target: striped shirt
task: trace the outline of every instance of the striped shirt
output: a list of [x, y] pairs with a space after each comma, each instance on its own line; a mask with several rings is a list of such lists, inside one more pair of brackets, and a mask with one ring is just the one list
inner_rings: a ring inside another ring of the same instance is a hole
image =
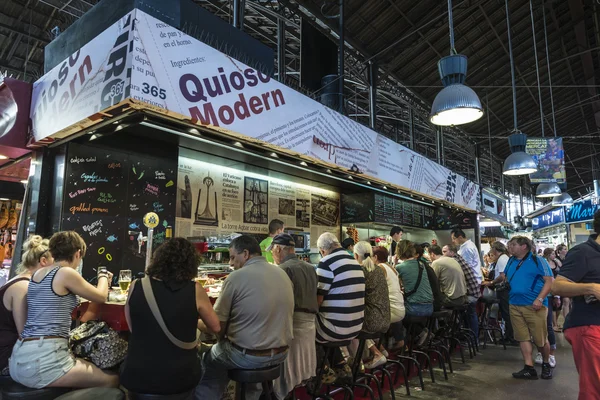
[[316, 341], [321, 343], [343, 341], [355, 338], [361, 330], [363, 325], [365, 304], [365, 277], [361, 266], [344, 249], [339, 248], [323, 258], [317, 267], [318, 283], [317, 294], [325, 297], [317, 315], [316, 334]]
[[475, 276], [472, 268], [468, 264], [464, 258], [458, 254], [455, 254], [453, 257], [459, 264], [464, 274], [467, 287], [467, 295], [472, 297], [479, 298], [481, 295], [480, 284]]
[[58, 266], [50, 271], [39, 283], [34, 281], [35, 273], [29, 284], [27, 296], [27, 308], [28, 306], [27, 319], [21, 337], [24, 338], [46, 336], [60, 336], [65, 338], [69, 337], [71, 322], [71, 313], [78, 303], [77, 296], [72, 293], [62, 296], [55, 293], [52, 287], [53, 281], [57, 271], [62, 267]]

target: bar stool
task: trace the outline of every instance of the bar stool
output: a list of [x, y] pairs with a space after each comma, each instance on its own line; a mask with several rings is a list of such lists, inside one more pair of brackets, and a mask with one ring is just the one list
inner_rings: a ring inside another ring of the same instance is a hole
[[[407, 371], [407, 367], [399, 360], [392, 359], [388, 357], [387, 362], [384, 368], [391, 373], [391, 368], [396, 367], [396, 372], [393, 385], [390, 387], [394, 387], [398, 382], [399, 376], [399, 372], [402, 371], [406, 393], [407, 396], [410, 396], [410, 388], [409, 375]], [[383, 342], [388, 343], [392, 335], [391, 327], [387, 333], [383, 335]], [[397, 354], [402, 350], [398, 351], [393, 351], [385, 346], [384, 347], [388, 353], [400, 358], [401, 357]]]
[[333, 399], [331, 396], [332, 392], [331, 387], [337, 387], [348, 395], [349, 400], [354, 400], [354, 394], [352, 389], [349, 385], [342, 383], [336, 383], [326, 384], [326, 390], [324, 394], [320, 394], [322, 385], [321, 381], [324, 374], [327, 361], [333, 359], [333, 357], [335, 350], [349, 345], [350, 341], [348, 341], [317, 343], [317, 346], [323, 347], [325, 351], [323, 358], [317, 368], [315, 380], [316, 380], [316, 385], [312, 390], [312, 394], [310, 388], [307, 388], [310, 396], [315, 400], [318, 398]]
[[[433, 338], [429, 340], [421, 346], [417, 347], [425, 353], [435, 353], [438, 357], [439, 368], [443, 370], [445, 380], [448, 380], [448, 377], [445, 362], [448, 362], [451, 372], [453, 372], [449, 348], [442, 341], [439, 334], [436, 334]], [[452, 315], [452, 311], [448, 310], [441, 310], [439, 311], [435, 311], [429, 318], [429, 322], [428, 329], [430, 333], [434, 332], [436, 325], [439, 321], [448, 321]]]
[[500, 327], [491, 325], [489, 319], [489, 315], [492, 308], [494, 304], [499, 304], [499, 299], [490, 299], [482, 298], [482, 303], [484, 303], [484, 310], [481, 319], [480, 327], [480, 331], [484, 331], [483, 346], [485, 350], [488, 337], [489, 336], [494, 344], [497, 344], [495, 332], [499, 332], [501, 336], [502, 341], [504, 350], [506, 350], [506, 344], [505, 335], [503, 331]]
[[137, 393], [129, 391], [128, 394], [128, 399], [131, 400], [191, 400], [193, 396], [194, 390], [193, 390], [182, 393], [168, 395], [154, 394], [149, 394]]
[[[360, 372], [360, 364], [362, 359], [362, 355], [365, 349], [366, 340], [375, 340], [380, 341], [382, 333], [374, 333], [360, 332], [357, 337], [359, 343], [356, 355], [354, 358], [354, 364], [351, 366], [353, 378], [352, 388], [360, 387], [365, 389], [365, 394], [369, 393], [372, 400], [374, 400], [375, 396], [370, 384], [371, 380], [375, 381], [379, 398], [383, 399], [382, 387], [383, 379], [387, 376], [391, 387], [393, 388], [393, 384], [391, 378], [391, 374], [384, 368], [380, 367], [373, 370], [374, 371], [380, 371], [382, 374], [381, 382], [374, 374], [370, 374], [365, 372]], [[365, 385], [359, 381], [365, 379], [367, 383]], [[396, 400], [392, 389], [392, 399]]]
[[16, 382], [13, 381], [2, 386], [1, 395], [1, 400], [15, 400], [19, 399], [36, 400], [52, 400], [72, 390], [69, 388], [50, 388], [34, 389], [26, 387]]
[[[405, 321], [409, 324], [408, 332], [412, 332], [411, 339], [408, 343], [409, 356], [413, 357], [418, 360], [419, 355], [424, 358], [429, 370], [432, 383], [435, 383], [435, 377], [432, 364], [431, 359], [428, 353], [421, 350], [421, 348], [418, 344], [416, 338], [420, 332], [416, 331], [420, 324], [427, 328], [430, 324], [431, 318], [429, 317], [419, 317], [408, 315], [405, 317]], [[428, 329], [428, 336], [431, 331]]]
[[246, 385], [250, 383], [253, 384], [260, 383], [262, 387], [265, 400], [276, 400], [273, 394], [273, 381], [279, 377], [281, 372], [281, 364], [259, 369], [232, 369], [228, 370], [228, 378], [238, 383], [236, 386], [236, 400], [245, 400]]

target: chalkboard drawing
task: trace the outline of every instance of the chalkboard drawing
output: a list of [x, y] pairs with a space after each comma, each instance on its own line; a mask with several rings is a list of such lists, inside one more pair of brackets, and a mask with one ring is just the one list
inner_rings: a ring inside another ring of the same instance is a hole
[[214, 181], [209, 175], [203, 179], [202, 184], [206, 186], [206, 199], [203, 209], [202, 213], [199, 213], [202, 194], [202, 187], [199, 188], [195, 214], [195, 219], [194, 224], [200, 225], [213, 226], [218, 226], [217, 197], [216, 189], [214, 192], [214, 215], [211, 210], [210, 203], [210, 195], [211, 187], [214, 186]]
[[310, 199], [296, 199], [296, 226], [299, 228], [310, 228]]
[[339, 202], [337, 199], [315, 194], [312, 194], [312, 220], [313, 224], [325, 226], [336, 226], [339, 216]]
[[293, 216], [295, 213], [295, 203], [293, 199], [286, 199], [280, 198], [279, 201], [279, 205], [278, 210], [280, 215], [286, 215]]
[[244, 223], [264, 224], [268, 224], [268, 181], [255, 178], [245, 177], [244, 188], [245, 186], [244, 197]]
[[192, 215], [192, 192], [190, 180], [189, 176], [185, 175], [184, 179], [185, 189], [181, 188], [178, 188], [179, 195], [180, 201], [180, 208], [177, 209], [177, 217], [186, 218], [191, 219]]

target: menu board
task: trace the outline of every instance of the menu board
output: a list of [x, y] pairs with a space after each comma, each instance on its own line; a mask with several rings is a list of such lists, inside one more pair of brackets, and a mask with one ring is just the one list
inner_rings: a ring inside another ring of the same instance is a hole
[[144, 271], [147, 243], [143, 239], [148, 233], [142, 222], [143, 215], [151, 211], [157, 212], [162, 223], [154, 231], [154, 248], [164, 241], [166, 226], [174, 224], [175, 200], [175, 164], [163, 159], [155, 159], [133, 154], [71, 143], [68, 149], [61, 230], [74, 230], [81, 235], [87, 246], [87, 251], [84, 259], [82, 273], [85, 279], [94, 278], [98, 266], [105, 266], [116, 275], [120, 269], [131, 269], [134, 274]]
[[475, 216], [473, 214], [441, 207], [436, 208], [390, 196], [378, 193], [366, 193], [342, 194], [342, 223], [354, 223], [373, 222], [393, 225], [408, 226], [436, 230], [456, 228], [472, 228]]

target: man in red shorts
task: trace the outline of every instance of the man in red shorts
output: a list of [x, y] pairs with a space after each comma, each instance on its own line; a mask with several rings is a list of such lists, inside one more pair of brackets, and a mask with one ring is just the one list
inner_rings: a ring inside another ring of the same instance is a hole
[[579, 381], [580, 391], [578, 400], [600, 400], [600, 236], [600, 210], [594, 214], [594, 234], [590, 235], [588, 241], [573, 248], [569, 252], [552, 287], [552, 294], [573, 298], [573, 309], [567, 316], [564, 326], [565, 336], [572, 346], [575, 363], [579, 374]]

